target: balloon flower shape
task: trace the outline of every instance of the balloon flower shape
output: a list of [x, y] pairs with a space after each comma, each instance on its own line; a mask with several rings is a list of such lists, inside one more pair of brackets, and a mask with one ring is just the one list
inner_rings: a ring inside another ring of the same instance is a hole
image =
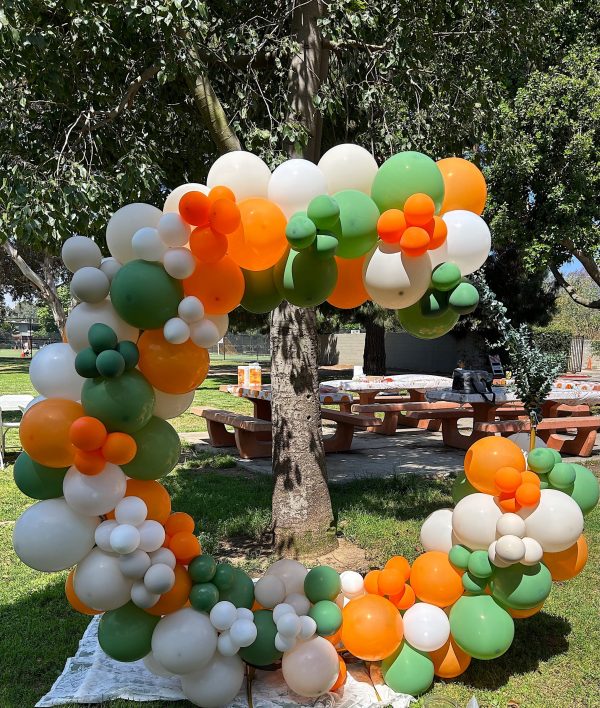
[[446, 239], [448, 231], [447, 226], [441, 216], [435, 216], [435, 205], [433, 200], [428, 194], [416, 193], [409, 196], [404, 203], [404, 209], [388, 209], [381, 214], [377, 223], [377, 232], [381, 240], [391, 244], [397, 244], [402, 252], [408, 256], [421, 256], [429, 250], [436, 249], [443, 245]]
[[133, 460], [137, 452], [137, 445], [134, 438], [126, 433], [118, 432], [109, 433], [103, 423], [96, 418], [89, 416], [82, 416], [73, 422], [69, 431], [69, 440], [77, 450], [74, 459], [74, 465], [80, 473], [87, 475], [96, 475], [101, 473], [109, 462], [115, 465], [125, 465]]

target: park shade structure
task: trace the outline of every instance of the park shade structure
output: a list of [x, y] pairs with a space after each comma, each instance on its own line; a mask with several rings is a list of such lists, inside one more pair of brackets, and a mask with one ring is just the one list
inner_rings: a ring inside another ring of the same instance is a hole
[[451, 330], [461, 316], [476, 308], [479, 294], [466, 277], [486, 262], [491, 236], [481, 216], [486, 198], [485, 182], [477, 167], [459, 157], [435, 161], [417, 152], [398, 153], [378, 166], [370, 153], [356, 145], [336, 145], [316, 165], [300, 158], [287, 160], [272, 172], [259, 157], [242, 151], [223, 155], [211, 166], [206, 184], [183, 184], [168, 195], [162, 209], [138, 202], [118, 209], [107, 224], [108, 257], [89, 239], [78, 235], [66, 240], [62, 254], [77, 304], [67, 318], [65, 342], [48, 345], [35, 355], [30, 366], [31, 383], [40, 395], [26, 408], [20, 429], [23, 451], [14, 466], [15, 483], [35, 501], [16, 522], [13, 539], [17, 556], [30, 567], [47, 573], [71, 568], [64, 591], [74, 611], [100, 615], [99, 642], [106, 654], [119, 661], [142, 660], [157, 675], [180, 675], [184, 694], [198, 706], [225, 706], [241, 689], [247, 664], [258, 668], [279, 662], [290, 690], [305, 697], [342, 689], [346, 674], [343, 652], [366, 661], [380, 661], [385, 682], [395, 691], [417, 695], [427, 690], [436, 675], [448, 680], [463, 673], [473, 658], [491, 660], [507, 651], [514, 636], [514, 621], [540, 611], [554, 580], [566, 580], [581, 571], [587, 558], [582, 519], [598, 502], [598, 485], [592, 473], [580, 465], [565, 464], [552, 449], [536, 449], [527, 456], [511, 439], [487, 438], [476, 442], [465, 455], [465, 472], [454, 485], [455, 508], [435, 510], [423, 523], [420, 540], [425, 551], [411, 564], [399, 555], [368, 575], [321, 566], [309, 570], [296, 560], [277, 560], [255, 584], [247, 574], [202, 552], [193, 517], [172, 509], [168, 492], [158, 480], [172, 471], [179, 461], [180, 439], [168, 420], [184, 413], [209, 370], [208, 350], [227, 332], [228, 313], [240, 305], [254, 313], [271, 311], [284, 300], [305, 308], [327, 301], [339, 308], [353, 308], [368, 300], [395, 311], [404, 328], [419, 338], [436, 338]]

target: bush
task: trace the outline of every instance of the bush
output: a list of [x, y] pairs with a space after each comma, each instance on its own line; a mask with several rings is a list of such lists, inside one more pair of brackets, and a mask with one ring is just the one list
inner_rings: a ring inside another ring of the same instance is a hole
[[598, 357], [600, 357], [600, 340], [592, 340], [591, 343], [591, 349], [593, 356]]
[[571, 332], [565, 329], [554, 328], [534, 329], [533, 337], [534, 343], [545, 353], [555, 355], [565, 359], [565, 364], [569, 354], [572, 336]]

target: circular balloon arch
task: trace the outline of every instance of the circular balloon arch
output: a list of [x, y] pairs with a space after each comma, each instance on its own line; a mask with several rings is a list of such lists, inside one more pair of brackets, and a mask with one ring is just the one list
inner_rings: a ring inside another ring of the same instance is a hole
[[94, 241], [79, 235], [66, 240], [61, 256], [72, 276], [71, 293], [78, 302], [66, 321], [66, 342], [47, 345], [34, 356], [30, 368], [31, 383], [40, 395], [27, 407], [19, 430], [23, 449], [14, 466], [15, 483], [35, 501], [16, 522], [13, 540], [18, 557], [29, 566], [45, 573], [70, 569], [64, 590], [73, 610], [89, 615], [101, 614], [98, 637], [102, 650], [118, 661], [144, 660], [148, 669], [161, 676], [179, 674], [185, 696], [202, 707], [225, 705], [241, 690], [246, 665], [264, 667], [279, 662], [290, 690], [305, 697], [344, 689], [346, 655], [380, 663], [385, 681], [394, 691], [417, 695], [427, 690], [436, 676], [449, 680], [465, 672], [472, 659], [492, 660], [510, 649], [515, 621], [540, 611], [554, 580], [564, 581], [580, 572], [588, 558], [582, 519], [598, 502], [598, 484], [586, 467], [563, 463], [557, 451], [539, 447], [527, 455], [510, 439], [489, 437], [476, 442], [465, 455], [465, 471], [453, 485], [454, 509], [439, 509], [428, 516], [421, 529], [423, 552], [412, 564], [398, 555], [366, 575], [319, 566], [310, 570], [296, 560], [278, 560], [254, 583], [245, 572], [202, 553], [193, 517], [171, 509], [170, 495], [158, 480], [176, 468], [181, 441], [168, 420], [185, 412], [209, 370], [208, 348], [225, 336], [229, 313], [239, 305], [253, 313], [268, 313], [284, 300], [304, 308], [327, 302], [338, 308], [354, 308], [369, 300], [395, 311], [404, 329], [419, 338], [439, 338], [478, 305], [478, 292], [466, 277], [484, 264], [491, 246], [490, 231], [481, 217], [487, 195], [483, 174], [471, 163], [458, 157], [435, 161], [417, 152], [398, 153], [379, 166], [369, 152], [349, 143], [329, 149], [317, 165], [302, 159], [289, 159], [273, 171], [255, 154], [234, 151], [219, 158], [208, 172], [207, 184], [184, 184], [169, 193], [162, 210], [141, 202], [122, 207], [109, 220], [105, 237], [111, 255], [104, 258]]

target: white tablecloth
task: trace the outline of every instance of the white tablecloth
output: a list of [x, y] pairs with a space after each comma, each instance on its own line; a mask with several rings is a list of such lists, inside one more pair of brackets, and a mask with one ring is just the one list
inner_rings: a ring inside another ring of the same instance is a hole
[[364, 381], [358, 380], [336, 380], [324, 382], [329, 386], [335, 387], [342, 390], [355, 391], [384, 390], [396, 391], [403, 389], [419, 389], [424, 390], [448, 387], [452, 386], [452, 378], [434, 375], [418, 374], [403, 374], [400, 375], [381, 377], [381, 379], [372, 379]]

